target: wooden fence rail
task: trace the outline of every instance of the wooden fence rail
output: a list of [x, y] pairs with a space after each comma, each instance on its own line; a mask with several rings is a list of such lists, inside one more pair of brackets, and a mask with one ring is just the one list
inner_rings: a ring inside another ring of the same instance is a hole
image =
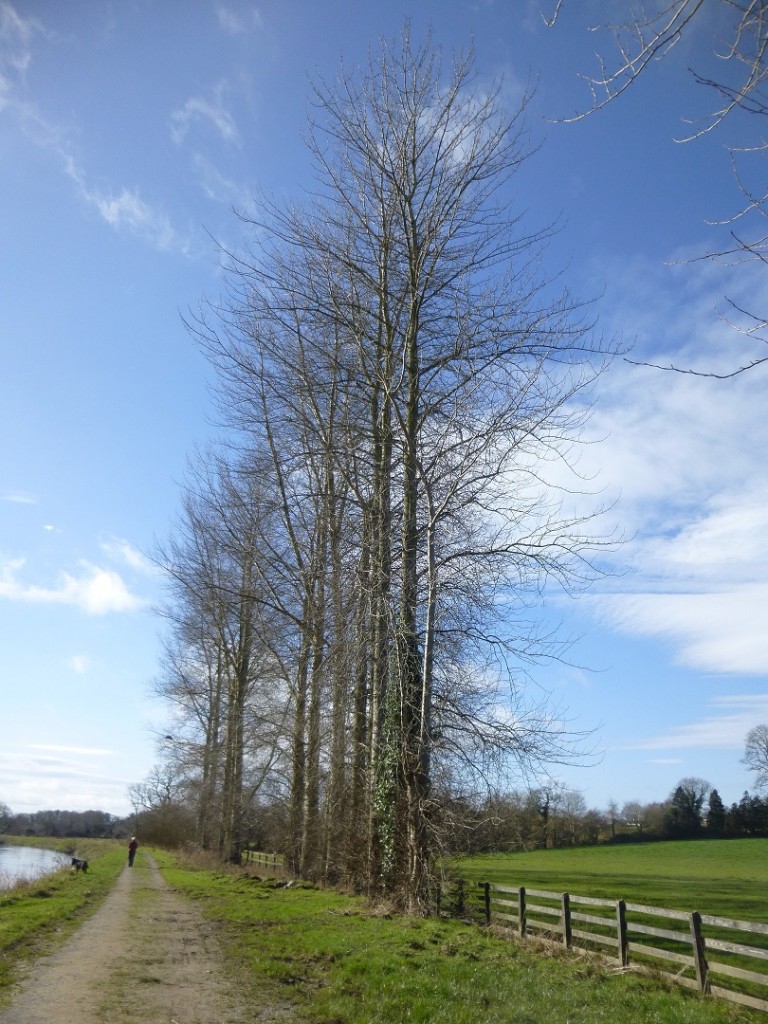
[[[576, 946], [614, 958], [622, 966], [661, 975], [676, 983], [756, 1009], [768, 1012], [768, 1000], [763, 996], [768, 983], [768, 925], [638, 904], [521, 887], [515, 888], [481, 882], [482, 915], [487, 925], [494, 923], [513, 929], [521, 938], [533, 934], [560, 942], [567, 947]], [[733, 940], [745, 934], [751, 944]]]
[[264, 869], [273, 871], [277, 870], [282, 871], [284, 866], [284, 855], [275, 853], [267, 853], [246, 849], [241, 852], [242, 863], [247, 864], [252, 864]]

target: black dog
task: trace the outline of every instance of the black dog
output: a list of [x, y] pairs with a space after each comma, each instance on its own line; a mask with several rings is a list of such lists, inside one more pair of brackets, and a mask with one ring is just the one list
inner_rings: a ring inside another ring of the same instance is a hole
[[88, 871], [88, 861], [86, 860], [75, 857], [73, 857], [71, 861], [72, 867], [75, 872], [81, 871], [86, 872]]

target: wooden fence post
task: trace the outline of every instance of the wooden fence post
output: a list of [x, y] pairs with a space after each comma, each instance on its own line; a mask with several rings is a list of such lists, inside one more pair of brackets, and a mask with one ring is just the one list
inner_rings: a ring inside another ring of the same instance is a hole
[[525, 887], [520, 887], [518, 897], [518, 921], [519, 933], [521, 938], [525, 938], [527, 925], [526, 918], [526, 892]]
[[491, 923], [491, 913], [490, 890], [490, 883], [486, 882], [487, 883], [479, 883], [484, 890], [484, 904], [485, 922], [489, 927]]
[[690, 917], [690, 924], [697, 982], [702, 993], [707, 993], [709, 989], [708, 968], [705, 952], [705, 945], [702, 930], [701, 914], [697, 912], [693, 912]]
[[570, 907], [570, 898], [568, 892], [562, 894], [561, 903], [562, 909], [563, 942], [566, 947], [570, 948], [572, 941], [572, 931]]
[[628, 937], [626, 915], [626, 904], [624, 900], [619, 900], [616, 905], [617, 936], [618, 942], [618, 958], [622, 966], [626, 967], [629, 962]]
[[465, 899], [464, 882], [463, 878], [459, 878], [457, 884], [457, 890], [455, 910], [455, 916], [459, 917], [463, 917], [465, 913]]

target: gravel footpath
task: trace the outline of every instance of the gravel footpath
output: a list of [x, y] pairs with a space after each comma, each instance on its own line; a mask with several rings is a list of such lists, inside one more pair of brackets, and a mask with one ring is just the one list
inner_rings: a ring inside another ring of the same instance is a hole
[[58, 952], [40, 959], [27, 973], [11, 1006], [0, 1013], [0, 1024], [149, 1024], [243, 1024], [247, 1021], [285, 1020], [284, 1011], [245, 1015], [227, 984], [214, 931], [193, 905], [170, 890], [151, 856], [143, 852], [132, 869], [126, 867], [101, 907]]

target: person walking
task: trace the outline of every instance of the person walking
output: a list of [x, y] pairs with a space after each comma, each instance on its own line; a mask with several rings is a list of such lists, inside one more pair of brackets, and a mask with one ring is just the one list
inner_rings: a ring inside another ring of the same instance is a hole
[[128, 866], [133, 867], [136, 852], [138, 845], [136, 837], [132, 837], [128, 845]]

